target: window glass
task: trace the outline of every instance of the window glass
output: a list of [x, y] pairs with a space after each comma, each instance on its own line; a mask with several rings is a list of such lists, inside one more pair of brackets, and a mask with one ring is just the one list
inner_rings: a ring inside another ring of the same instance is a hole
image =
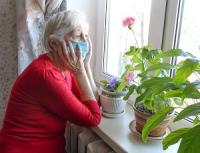
[[182, 15], [181, 25], [180, 34], [179, 43], [178, 47], [183, 49], [183, 50], [187, 51], [200, 58], [200, 37], [199, 39], [200, 33], [200, 11], [199, 7], [200, 5], [200, 1], [194, 0], [185, 0]]
[[[150, 18], [151, 4], [151, 0], [109, 0], [107, 4], [107, 8], [106, 29], [105, 49], [104, 60], [105, 64], [104, 62], [105, 67], [104, 68], [104, 72], [115, 76], [120, 76], [123, 70], [124, 65], [127, 61], [123, 57], [124, 52], [128, 51], [129, 46], [131, 45], [135, 45], [142, 46], [147, 44], [148, 42], [149, 22]], [[136, 44], [136, 42], [133, 35], [130, 30], [129, 31], [127, 27], [123, 27], [122, 21], [127, 17], [133, 17], [135, 18], [135, 22], [133, 28], [137, 42]]]
[[[199, 7], [200, 5], [200, 1], [192, 0], [185, 0], [184, 3], [182, 11], [183, 10], [180, 23], [181, 25], [179, 31], [179, 39], [177, 47], [183, 49], [183, 50], [191, 53], [199, 58], [200, 58], [200, 38], [199, 40], [200, 32], [200, 11]], [[195, 75], [190, 76], [189, 80], [193, 81], [196, 80], [200, 80], [200, 75], [199, 73], [193, 74]], [[186, 102], [188, 105], [191, 104], [198, 102], [200, 102], [199, 100], [194, 100], [188, 99]], [[178, 61], [182, 60], [184, 58], [178, 58]]]

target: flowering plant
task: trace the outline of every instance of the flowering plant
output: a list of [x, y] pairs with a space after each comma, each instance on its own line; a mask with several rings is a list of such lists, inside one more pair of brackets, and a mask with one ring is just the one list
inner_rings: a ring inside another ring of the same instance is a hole
[[138, 47], [138, 43], [136, 38], [135, 33], [133, 30], [133, 26], [135, 23], [135, 18], [133, 17], [129, 17], [125, 18], [122, 22], [122, 23], [124, 27], [128, 27], [128, 28], [132, 33], [134, 37], [135, 41]]
[[[132, 93], [136, 93], [137, 97], [134, 106], [136, 109], [142, 112], [149, 113], [152, 115], [147, 121], [142, 131], [142, 138], [146, 143], [148, 136], [148, 134], [164, 120], [174, 109], [182, 107], [188, 103], [184, 100], [189, 98], [195, 100], [200, 99], [200, 94], [199, 90], [200, 86], [200, 81], [198, 80], [191, 81], [189, 78], [200, 70], [200, 60], [191, 54], [180, 49], [171, 49], [167, 51], [164, 51], [160, 49], [152, 49], [151, 45], [141, 47], [137, 46], [130, 46], [129, 50], [125, 54], [130, 60], [130, 64], [127, 64], [123, 76], [125, 76], [128, 71], [137, 71], [138, 76], [134, 76], [136, 81], [138, 77], [138, 81], [130, 85], [127, 94], [123, 97], [126, 101]], [[128, 28], [133, 34], [137, 45], [138, 44], [133, 30], [133, 26], [135, 23], [135, 18], [129, 17], [123, 20], [123, 26]], [[173, 137], [169, 137], [164, 141], [163, 145], [165, 150], [169, 145], [173, 144], [183, 137], [184, 139], [184, 135], [181, 135], [176, 141]], [[184, 56], [185, 59], [174, 65], [165, 61], [172, 57], [177, 57], [180, 56]], [[195, 120], [198, 120], [198, 125], [200, 125], [200, 121], [197, 116]], [[169, 74], [173, 71], [173, 76]], [[181, 118], [185, 117], [183, 114]], [[173, 136], [177, 134], [176, 132]]]
[[127, 90], [127, 89], [129, 86], [132, 80], [133, 80], [134, 74], [132, 71], [128, 71], [130, 72], [127, 72], [125, 76], [124, 75], [123, 79], [120, 79], [116, 77], [112, 77], [109, 81], [105, 80], [101, 80], [101, 82], [103, 86], [103, 88], [111, 92], [117, 92], [119, 93], [124, 91]]

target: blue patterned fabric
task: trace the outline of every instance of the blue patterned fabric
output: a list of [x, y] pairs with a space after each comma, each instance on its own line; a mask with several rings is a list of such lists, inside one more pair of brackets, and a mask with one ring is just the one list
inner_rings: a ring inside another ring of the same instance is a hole
[[17, 19], [17, 39], [18, 45], [18, 72], [19, 74], [31, 63], [33, 59], [37, 57], [41, 54], [46, 52], [42, 43], [43, 32], [45, 23], [48, 19], [48, 18], [56, 13], [67, 9], [67, 0], [18, 0], [16, 1]]

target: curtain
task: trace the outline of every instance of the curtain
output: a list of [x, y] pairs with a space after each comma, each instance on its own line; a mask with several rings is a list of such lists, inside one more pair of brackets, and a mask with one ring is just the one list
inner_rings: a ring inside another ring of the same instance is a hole
[[41, 54], [45, 52], [42, 42], [43, 33], [44, 27], [45, 22], [47, 21], [49, 17], [56, 13], [67, 9], [67, 0], [17, 0], [16, 2], [17, 20], [16, 25], [17, 23], [17, 32], [18, 54], [18, 72], [19, 74], [30, 64], [32, 60]]

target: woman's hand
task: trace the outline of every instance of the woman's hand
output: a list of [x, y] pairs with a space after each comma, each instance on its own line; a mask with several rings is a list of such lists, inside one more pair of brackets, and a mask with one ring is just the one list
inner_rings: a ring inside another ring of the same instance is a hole
[[[81, 49], [79, 45], [78, 45], [76, 49], [77, 49], [77, 56], [76, 56], [71, 43], [70, 41], [67, 41], [67, 46], [65, 41], [63, 41], [63, 54], [66, 60], [66, 65], [67, 69], [71, 71], [71, 72], [75, 74], [75, 77], [79, 85], [81, 94], [81, 98], [83, 101], [91, 99], [95, 99], [95, 97], [92, 90], [89, 79], [88, 78], [87, 73], [85, 69], [81, 53]], [[67, 47], [68, 44], [68, 49]]]
[[84, 60], [84, 64], [85, 66], [89, 66], [92, 54], [92, 45], [90, 37], [87, 38], [89, 39], [85, 39], [88, 41], [89, 47], [88, 52]]
[[66, 69], [67, 69], [73, 73], [75, 74], [85, 71], [83, 60], [81, 54], [81, 50], [80, 46], [77, 46], [77, 55], [75, 55], [75, 52], [70, 41], [63, 41], [62, 44], [62, 53], [65, 59], [65, 65]]

